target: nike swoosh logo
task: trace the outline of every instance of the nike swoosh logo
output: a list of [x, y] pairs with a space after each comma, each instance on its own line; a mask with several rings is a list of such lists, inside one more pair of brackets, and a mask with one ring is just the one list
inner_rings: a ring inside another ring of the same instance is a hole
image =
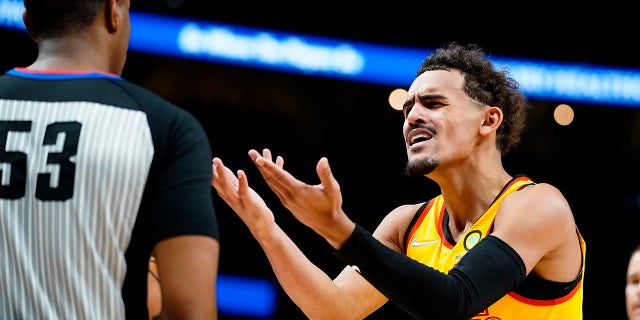
[[415, 237], [411, 244], [412, 247], [418, 247], [435, 244], [440, 242], [440, 240], [421, 241], [418, 241], [417, 237], [416, 239]]

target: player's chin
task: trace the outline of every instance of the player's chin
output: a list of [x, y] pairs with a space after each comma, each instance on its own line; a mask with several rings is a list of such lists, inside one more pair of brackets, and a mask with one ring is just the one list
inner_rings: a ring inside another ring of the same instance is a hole
[[439, 161], [434, 158], [430, 157], [426, 155], [417, 155], [415, 156], [410, 156], [406, 165], [405, 171], [408, 176], [424, 176], [430, 173], [436, 169], [439, 165]]

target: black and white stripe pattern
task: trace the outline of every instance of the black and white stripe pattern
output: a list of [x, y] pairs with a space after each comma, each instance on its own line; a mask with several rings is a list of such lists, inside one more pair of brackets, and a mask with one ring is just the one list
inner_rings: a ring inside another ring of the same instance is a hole
[[[24, 196], [14, 199], [0, 198], [0, 294], [0, 319], [7, 319], [18, 313], [28, 319], [54, 319], [63, 314], [65, 319], [124, 319], [124, 306], [121, 295], [122, 284], [126, 273], [125, 253], [140, 204], [154, 153], [154, 147], [145, 112], [89, 102], [53, 102], [6, 100], [0, 100], [0, 124], [24, 121], [30, 123], [29, 131], [9, 131], [6, 135], [6, 145], [0, 145], [0, 151], [25, 153], [27, 165]], [[37, 200], [38, 174], [51, 174], [47, 188], [58, 188], [65, 178], [73, 177], [72, 197], [62, 200]], [[54, 144], [43, 144], [48, 128], [57, 123], [71, 124], [79, 130], [77, 146], [64, 147], [64, 143], [71, 138], [64, 132], [59, 132]], [[75, 167], [71, 176], [62, 174], [63, 165], [57, 163], [47, 164], [48, 156], [73, 149], [76, 154], [68, 159]], [[10, 175], [18, 173], [15, 166], [0, 157], [0, 186], [10, 185]], [[75, 280], [61, 283], [51, 278]], [[99, 299], [93, 292], [101, 292]]]

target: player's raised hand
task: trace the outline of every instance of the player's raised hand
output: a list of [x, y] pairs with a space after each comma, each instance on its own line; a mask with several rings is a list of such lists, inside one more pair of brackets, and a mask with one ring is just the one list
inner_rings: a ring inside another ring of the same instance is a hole
[[348, 218], [342, 210], [342, 196], [339, 184], [332, 174], [327, 158], [322, 157], [315, 168], [321, 183], [314, 185], [310, 185], [299, 180], [284, 169], [282, 165], [283, 161], [282, 157], [277, 157], [274, 163], [270, 149], [264, 149], [262, 154], [255, 150], [250, 150], [249, 155], [254, 162], [269, 186], [278, 197], [284, 206], [291, 211], [300, 222], [311, 228], [326, 239], [334, 248], [339, 248], [352, 232], [355, 225]]
[[212, 159], [212, 173], [213, 171], [212, 185], [216, 190], [218, 194], [233, 210], [247, 226], [256, 238], [264, 235], [263, 232], [268, 232], [275, 223], [273, 213], [267, 206], [261, 196], [249, 187], [247, 176], [243, 170], [238, 170], [236, 175], [227, 167], [223, 164], [222, 160], [216, 157]]

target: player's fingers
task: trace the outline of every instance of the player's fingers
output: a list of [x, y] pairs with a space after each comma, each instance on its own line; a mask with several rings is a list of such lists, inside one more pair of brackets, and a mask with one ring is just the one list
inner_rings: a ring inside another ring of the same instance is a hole
[[286, 197], [290, 197], [294, 190], [299, 190], [307, 185], [298, 180], [285, 170], [282, 168], [283, 160], [277, 160], [278, 163], [274, 163], [264, 158], [256, 153], [252, 153], [252, 159], [266, 182], [273, 192], [282, 200]]
[[[237, 197], [238, 187], [238, 179], [230, 169], [225, 166], [220, 159], [215, 159], [211, 162], [213, 162], [214, 173], [213, 174], [213, 180], [212, 184], [215, 189], [220, 196], [227, 202], [233, 201], [233, 199]], [[246, 175], [245, 180], [246, 182]]]
[[227, 182], [235, 180], [236, 178], [232, 171], [224, 165], [220, 159], [218, 158], [217, 158], [213, 160], [214, 176], [214, 182], [217, 180], [223, 182]]
[[340, 189], [339, 185], [337, 181], [334, 177], [331, 170], [327, 157], [322, 157], [319, 161], [316, 167], [316, 170], [321, 183], [324, 187], [326, 194], [332, 194], [339, 193]]
[[229, 180], [226, 170], [230, 170], [223, 165], [220, 160], [213, 160], [213, 172], [212, 185], [216, 190], [219, 196], [224, 200], [229, 203], [232, 199], [228, 193], [233, 192], [235, 188], [231, 187], [232, 183]]
[[250, 149], [248, 152], [248, 154], [251, 159], [251, 160], [255, 162], [256, 158], [261, 157], [261, 155], [258, 151], [254, 149]]
[[220, 159], [215, 157], [212, 161], [212, 185], [217, 188], [221, 186], [224, 182], [225, 174], [224, 168], [225, 169], [224, 165]]
[[238, 186], [237, 188], [239, 197], [242, 198], [249, 196], [249, 192], [248, 179], [244, 171], [242, 170], [238, 170], [237, 172], [238, 182]]
[[264, 148], [262, 153], [262, 157], [270, 161], [272, 161], [272, 154], [269, 148]]
[[213, 187], [216, 182], [218, 176], [216, 164], [216, 158], [212, 159], [212, 177], [211, 184]]
[[282, 156], [277, 156], [276, 161], [276, 165], [280, 167], [281, 168], [283, 168], [284, 164], [284, 160]]

